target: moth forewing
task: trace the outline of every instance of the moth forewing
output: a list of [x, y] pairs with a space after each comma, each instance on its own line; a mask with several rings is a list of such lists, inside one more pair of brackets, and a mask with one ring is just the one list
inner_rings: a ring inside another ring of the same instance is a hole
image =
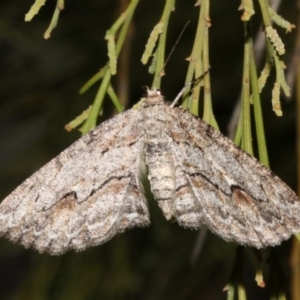
[[6, 198], [0, 205], [0, 235], [22, 244], [50, 254], [61, 254], [71, 249], [80, 250], [106, 242], [116, 234], [133, 227], [150, 225], [149, 213], [142, 182], [142, 176], [148, 169], [148, 177], [153, 195], [168, 220], [174, 219], [183, 227], [198, 228], [204, 225], [227, 241], [233, 241], [258, 248], [276, 245], [300, 230], [300, 200], [292, 190], [269, 170], [252, 157], [241, 150], [219, 132], [187, 111], [177, 107], [171, 107], [165, 103], [159, 91], [155, 90], [148, 90], [148, 95], [143, 104], [137, 109], [131, 109], [103, 123], [69, 147], [30, 177]]

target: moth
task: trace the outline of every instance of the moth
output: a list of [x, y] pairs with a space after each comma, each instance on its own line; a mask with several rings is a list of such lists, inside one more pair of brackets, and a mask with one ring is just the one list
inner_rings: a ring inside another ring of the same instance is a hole
[[143, 188], [142, 177], [147, 174], [153, 195], [167, 220], [176, 220], [180, 226], [196, 229], [205, 226], [225, 240], [258, 248], [277, 245], [295, 233], [300, 232], [300, 200], [289, 187], [253, 157], [244, 152], [218, 131], [184, 109], [166, 104], [160, 91], [150, 90], [141, 108], [128, 110], [105, 122], [81, 138], [35, 173], [11, 193], [0, 205], [0, 235], [25, 246], [55, 255], [61, 254], [72, 249], [79, 251], [108, 241], [116, 234], [130, 228], [148, 226], [150, 222], [148, 207]]

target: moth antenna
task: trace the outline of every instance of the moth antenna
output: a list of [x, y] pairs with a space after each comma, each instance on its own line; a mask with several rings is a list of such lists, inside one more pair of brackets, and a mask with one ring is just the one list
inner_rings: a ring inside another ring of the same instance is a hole
[[197, 78], [191, 81], [184, 85], [184, 86], [173, 101], [171, 105], [170, 106], [170, 107], [174, 107], [176, 105], [180, 98], [188, 87], [199, 82], [201, 81], [199, 80], [202, 80], [204, 76], [208, 73], [210, 68], [208, 68], [204, 73]]
[[159, 77], [162, 73], [167, 64], [171, 57], [182, 36], [186, 28], [190, 22], [191, 21], [187, 21], [187, 22], [184, 26], [178, 37], [169, 54], [166, 60], [157, 77], [154, 82], [154, 88], [156, 85], [156, 83]]

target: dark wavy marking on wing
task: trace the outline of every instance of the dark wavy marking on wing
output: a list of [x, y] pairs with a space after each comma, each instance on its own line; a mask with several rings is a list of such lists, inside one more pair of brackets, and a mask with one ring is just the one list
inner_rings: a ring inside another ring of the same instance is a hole
[[3, 201], [0, 206], [0, 235], [8, 238], [13, 241], [22, 243], [26, 247], [32, 247], [42, 252], [48, 252], [52, 254], [60, 254], [72, 249], [82, 250], [90, 246], [100, 244], [110, 239], [117, 233], [122, 232], [127, 228], [138, 226], [147, 226], [150, 222], [146, 200], [139, 187], [138, 170], [141, 162], [140, 154], [144, 138], [138, 128], [138, 111], [130, 110], [102, 124], [85, 136], [80, 139], [30, 177]]

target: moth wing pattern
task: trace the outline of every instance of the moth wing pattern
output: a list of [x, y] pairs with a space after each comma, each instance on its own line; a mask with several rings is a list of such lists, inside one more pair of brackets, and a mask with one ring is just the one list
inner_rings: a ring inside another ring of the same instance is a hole
[[180, 108], [168, 109], [168, 115], [172, 117], [169, 125], [170, 139], [175, 163], [176, 193], [173, 214], [179, 224], [185, 227], [198, 228], [202, 225], [206, 225], [210, 230], [228, 241], [235, 241], [240, 244], [261, 248], [268, 246], [273, 246], [288, 238], [294, 233], [300, 232], [300, 201], [296, 194], [283, 182], [267, 168], [260, 163], [252, 156], [243, 151], [217, 130], [206, 123]]
[[147, 226], [150, 222], [147, 204], [143, 188], [142, 177], [147, 171], [152, 192], [167, 220], [175, 218], [180, 226], [197, 229], [204, 225], [227, 241], [235, 241], [240, 244], [261, 248], [278, 244], [300, 230], [300, 200], [294, 192], [268, 169], [238, 147], [214, 128], [181, 108], [173, 108], [165, 104], [159, 90], [148, 90], [148, 96], [140, 109], [127, 111], [102, 124], [76, 142], [30, 177], [5, 199], [0, 206], [0, 236], [4, 236], [15, 242], [52, 254], [61, 254], [71, 249], [80, 250], [103, 243], [128, 228]]
[[138, 110], [129, 110], [105, 122], [84, 136], [31, 176], [5, 199], [0, 206], [0, 235], [8, 238], [12, 241], [23, 244], [26, 248], [31, 247], [35, 248], [41, 252], [48, 252], [52, 254], [61, 254], [71, 249], [82, 250], [90, 246], [101, 244], [110, 239], [117, 233], [123, 232], [127, 228], [138, 226], [145, 226], [149, 224], [149, 214], [146, 200], [139, 186], [137, 170], [139, 168], [140, 160], [141, 135], [138, 131]]

